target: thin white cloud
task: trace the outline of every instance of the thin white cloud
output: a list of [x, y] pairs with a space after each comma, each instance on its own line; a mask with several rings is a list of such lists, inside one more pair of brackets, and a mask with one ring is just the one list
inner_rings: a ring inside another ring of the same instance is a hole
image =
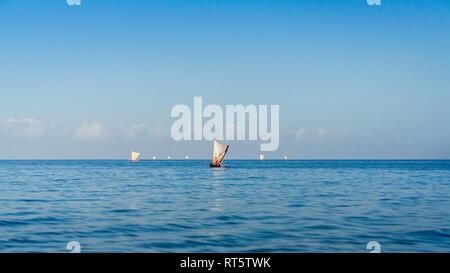
[[320, 139], [324, 137], [328, 134], [328, 131], [322, 128], [319, 128], [315, 130], [316, 137]]
[[80, 127], [76, 129], [74, 136], [74, 139], [81, 141], [91, 140], [101, 138], [105, 136], [105, 130], [103, 124], [98, 122], [83, 122]]
[[304, 137], [306, 133], [306, 129], [304, 128], [299, 128], [296, 133], [296, 137], [299, 141], [300, 140]]
[[295, 138], [299, 141], [309, 141], [314, 140], [316, 141], [321, 140], [328, 136], [333, 135], [336, 133], [333, 131], [327, 130], [323, 128], [299, 128], [296, 132], [295, 134]]
[[160, 127], [151, 126], [147, 124], [135, 124], [131, 125], [120, 125], [115, 128], [116, 131], [124, 138], [128, 140], [131, 139], [143, 137], [147, 138], [148, 137], [154, 138], [155, 137], [159, 137], [163, 134], [163, 129]]
[[137, 136], [138, 135], [150, 135], [150, 131], [151, 131], [149, 126], [145, 124], [136, 124], [132, 126], [129, 128], [125, 129], [124, 133], [126, 137], [131, 138], [133, 138]]
[[13, 138], [26, 139], [32, 139], [40, 137], [43, 134], [44, 130], [42, 127], [40, 120], [32, 118], [17, 119], [11, 118], [6, 121], [5, 126], [5, 134], [9, 137]]

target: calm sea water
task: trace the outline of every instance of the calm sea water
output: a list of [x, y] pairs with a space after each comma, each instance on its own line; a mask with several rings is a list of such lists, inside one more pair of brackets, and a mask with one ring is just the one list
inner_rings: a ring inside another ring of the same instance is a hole
[[245, 161], [233, 160], [228, 162], [232, 167], [228, 169], [211, 169], [201, 161], [141, 161], [137, 163], [113, 160], [49, 161], [0, 161], [0, 252], [68, 252], [65, 247], [69, 241], [79, 241], [82, 252], [368, 252], [366, 246], [369, 241], [379, 241], [382, 252], [450, 252], [450, 161]]

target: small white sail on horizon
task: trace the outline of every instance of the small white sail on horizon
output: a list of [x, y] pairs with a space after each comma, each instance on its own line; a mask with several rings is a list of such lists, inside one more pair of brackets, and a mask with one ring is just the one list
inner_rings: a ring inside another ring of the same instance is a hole
[[218, 162], [219, 166], [223, 161], [225, 157], [225, 153], [226, 154], [229, 147], [229, 145], [224, 144], [216, 140], [214, 140], [214, 145], [213, 160], [213, 164], [217, 164]]
[[185, 160], [189, 160], [189, 156], [185, 156]]
[[156, 160], [156, 156], [153, 156], [153, 160]]
[[138, 161], [139, 159], [140, 153], [133, 151], [132, 150], [131, 156], [131, 160], [129, 161]]
[[284, 160], [288, 160], [288, 156], [286, 154], [284, 157]]
[[260, 154], [260, 160], [264, 160], [264, 155], [262, 154]]

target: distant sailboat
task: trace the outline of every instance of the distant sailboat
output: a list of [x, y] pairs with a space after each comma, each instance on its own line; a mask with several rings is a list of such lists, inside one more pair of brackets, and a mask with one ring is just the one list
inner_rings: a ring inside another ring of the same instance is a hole
[[229, 145], [224, 144], [216, 140], [214, 140], [214, 145], [213, 160], [211, 164], [210, 162], [210, 167], [222, 167], [222, 163], [229, 148]]
[[156, 156], [152, 156], [154, 157], [151, 159], [156, 160]]
[[172, 157], [168, 156], [168, 160], [172, 159], [170, 158]]
[[189, 160], [189, 156], [185, 156], [185, 160]]
[[138, 161], [139, 159], [140, 153], [133, 151], [132, 150], [131, 157], [130, 161]]
[[288, 160], [288, 156], [285, 155], [284, 158], [284, 160]]
[[260, 158], [259, 156], [260, 160], [264, 160], [264, 155], [262, 154], [260, 154]]

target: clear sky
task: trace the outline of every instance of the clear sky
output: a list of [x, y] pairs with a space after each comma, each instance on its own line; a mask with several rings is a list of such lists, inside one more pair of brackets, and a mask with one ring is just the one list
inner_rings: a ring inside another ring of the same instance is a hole
[[[279, 158], [285, 154], [292, 158], [450, 158], [450, 0], [381, 0], [381, 6], [369, 6], [365, 0], [256, 1], [193, 1], [81, 0], [81, 6], [68, 6], [65, 0], [0, 0], [0, 159], [29, 158], [127, 158], [132, 149], [142, 152], [143, 158], [189, 155], [193, 158], [210, 158], [212, 144], [207, 142], [174, 142], [170, 136], [170, 127], [174, 120], [169, 113], [175, 104], [193, 105], [193, 96], [203, 96], [204, 104], [280, 104], [280, 145], [278, 150], [266, 154], [266, 158]], [[230, 158], [257, 158], [259, 153], [259, 142], [231, 142]]]

